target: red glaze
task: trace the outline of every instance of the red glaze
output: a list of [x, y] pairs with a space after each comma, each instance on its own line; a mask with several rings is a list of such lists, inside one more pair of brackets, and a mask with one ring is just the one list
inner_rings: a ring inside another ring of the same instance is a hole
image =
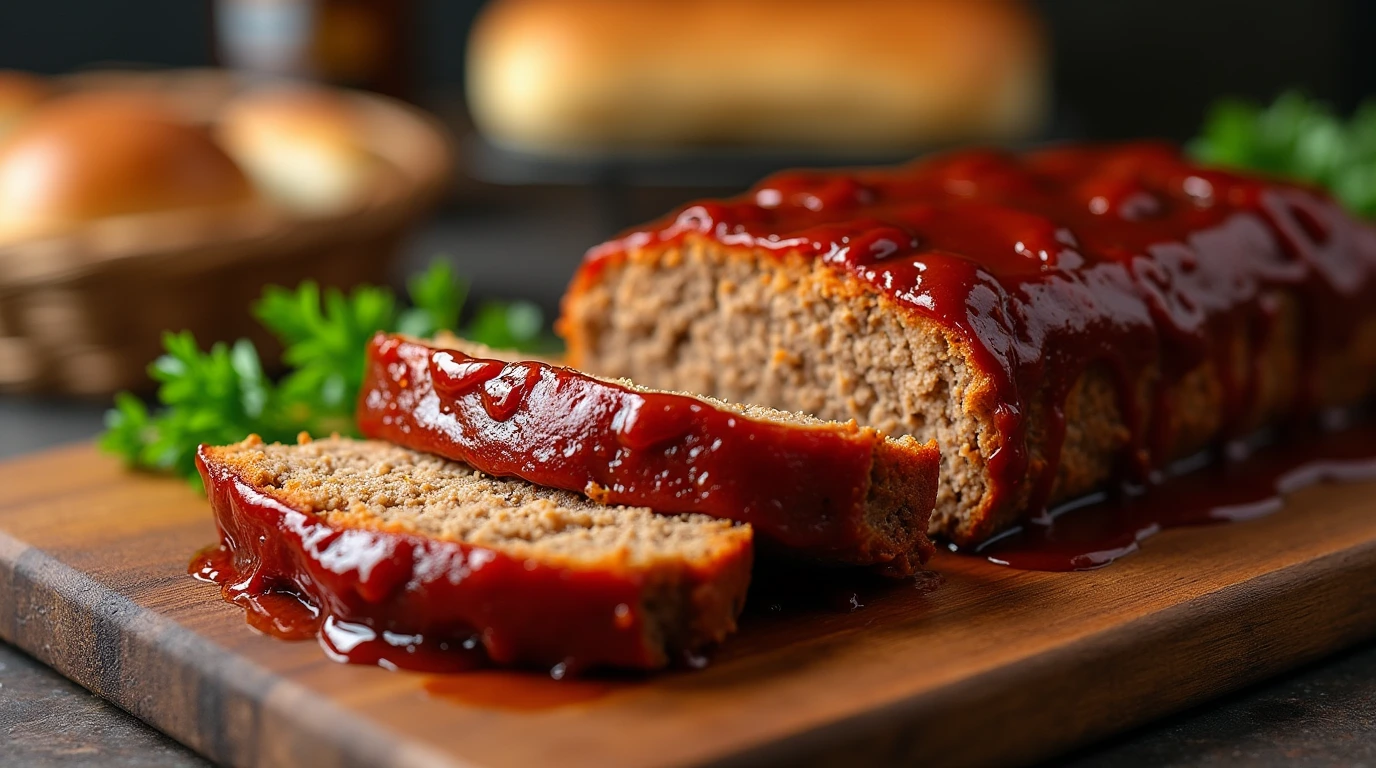
[[887, 564], [890, 570], [906, 572], [930, 555], [931, 545], [925, 534], [927, 517], [934, 506], [939, 456], [933, 447], [914, 447], [906, 457], [922, 488], [909, 502], [916, 511], [911, 540], [900, 550], [881, 547], [863, 521], [872, 468], [884, 438], [876, 431], [851, 424], [816, 426], [755, 421], [687, 395], [641, 392], [568, 369], [532, 361], [503, 363], [381, 334], [373, 339], [357, 419], [364, 435], [452, 458], [496, 476], [518, 476], [534, 483], [581, 492], [606, 503], [647, 506], [664, 513], [697, 512], [751, 523], [759, 537], [792, 553], [854, 564]]
[[[1107, 364], [1120, 385], [1119, 401], [1132, 431], [1128, 462], [1139, 476], [1170, 459], [1128, 388], [1160, 364], [1156, 399], [1196, 365], [1228, 353], [1216, 340], [1219, 327], [1269, 327], [1268, 289], [1286, 288], [1299, 300], [1305, 325], [1305, 364], [1342, 347], [1356, 318], [1369, 316], [1376, 300], [1376, 231], [1345, 214], [1332, 201], [1311, 190], [1192, 165], [1167, 144], [1056, 148], [1024, 155], [979, 150], [947, 154], [899, 168], [845, 172], [790, 172], [770, 177], [739, 198], [700, 202], [591, 251], [576, 282], [594, 280], [599, 269], [642, 247], [699, 237], [775, 255], [802, 254], [855, 278], [965, 341], [975, 364], [988, 377], [996, 396], [995, 426], [1005, 442], [989, 459], [993, 508], [1024, 482], [1035, 483], [1029, 514], [1044, 506], [1058, 467], [1065, 396], [1091, 364]], [[1026, 418], [1036, 397], [1045, 397], [1049, 437], [1042, 474], [1030, 477]], [[1256, 382], [1225, 376], [1225, 401], [1234, 430], [1255, 404]], [[1152, 421], [1163, 425], [1168, 414], [1155, 412]]]
[[1099, 568], [1138, 550], [1144, 540], [1168, 528], [1250, 520], [1283, 509], [1285, 496], [1321, 482], [1376, 481], [1376, 425], [1364, 424], [1334, 434], [1288, 437], [1243, 456], [1227, 458], [1170, 478], [1148, 492], [1082, 500], [1053, 513], [1047, 522], [1031, 522], [970, 550], [994, 562], [1025, 570], [1069, 571]]
[[[338, 660], [436, 672], [470, 669], [487, 663], [548, 666], [555, 677], [595, 667], [652, 668], [664, 665], [663, 650], [649, 644], [645, 632], [643, 577], [631, 572], [562, 569], [516, 559], [489, 549], [402, 533], [331, 526], [318, 516], [254, 489], [231, 469], [206, 460], [202, 452], [197, 460], [216, 518], [222, 545], [201, 552], [189, 567], [194, 576], [220, 584], [224, 599], [246, 607], [251, 626], [288, 640], [317, 636], [329, 655]], [[751, 553], [745, 546], [736, 558], [716, 564], [726, 579], [748, 579]]]

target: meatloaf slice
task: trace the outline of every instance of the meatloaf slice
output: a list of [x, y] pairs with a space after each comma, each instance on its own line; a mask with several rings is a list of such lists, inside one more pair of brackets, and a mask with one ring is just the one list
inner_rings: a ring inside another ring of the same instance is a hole
[[255, 436], [233, 446], [200, 448], [198, 463], [212, 503], [223, 545], [231, 551], [239, 583], [284, 588], [309, 598], [325, 615], [385, 632], [460, 640], [477, 635], [494, 661], [505, 664], [564, 665], [564, 669], [596, 667], [657, 668], [681, 654], [721, 640], [733, 631], [745, 598], [752, 558], [751, 528], [701, 515], [662, 516], [644, 508], [596, 504], [570, 492], [489, 476], [461, 464], [380, 442], [330, 438], [293, 445], [265, 444]]
[[650, 390], [625, 381], [610, 381], [537, 361], [494, 359], [494, 351], [450, 340], [447, 348], [380, 333], [371, 343], [357, 421], [365, 435], [462, 461], [486, 472], [580, 492], [601, 502], [641, 505], [666, 513], [698, 512], [752, 524], [762, 543], [786, 554], [842, 564], [875, 566], [889, 573], [907, 574], [926, 560], [932, 549], [926, 533], [935, 498], [939, 459], [933, 443], [921, 444], [911, 437], [887, 438], [874, 429], [756, 406], [737, 405], [694, 395]]
[[845, 420], [938, 442], [943, 461], [932, 531], [971, 545], [1024, 518], [1123, 478], [1147, 482], [1177, 460], [1219, 441], [1271, 424], [1360, 401], [1376, 389], [1376, 231], [1311, 189], [1195, 166], [1164, 144], [1056, 148], [1022, 155], [988, 151], [959, 152], [885, 170], [780, 173], [737, 198], [697, 202], [590, 251], [565, 297], [559, 329], [569, 344], [568, 364], [602, 375]]

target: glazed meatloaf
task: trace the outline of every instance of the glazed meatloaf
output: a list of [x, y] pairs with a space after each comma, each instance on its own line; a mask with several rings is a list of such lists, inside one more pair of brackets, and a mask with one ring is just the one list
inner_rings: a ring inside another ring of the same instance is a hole
[[911, 437], [888, 438], [873, 429], [755, 406], [736, 405], [693, 395], [644, 389], [626, 381], [611, 381], [533, 360], [524, 360], [452, 339], [430, 344], [380, 333], [370, 344], [357, 421], [365, 435], [462, 461], [488, 473], [576, 491], [602, 502], [644, 506], [666, 513], [698, 512], [752, 524], [761, 543], [780, 553], [839, 564], [872, 566], [892, 574], [911, 574], [933, 551], [926, 531], [935, 500], [939, 459], [934, 443], [921, 444]]
[[781, 173], [737, 198], [693, 204], [591, 251], [566, 295], [560, 327], [569, 344], [569, 364], [604, 375], [867, 424], [888, 433], [937, 439], [944, 460], [932, 530], [969, 545], [1054, 504], [1106, 487], [1116, 477], [1144, 478], [1222, 438], [1368, 396], [1376, 376], [1376, 234], [1317, 191], [1193, 165], [1169, 145], [1147, 144], [1055, 148], [1023, 155], [967, 150], [892, 169]]
[[267, 444], [254, 437], [233, 446], [200, 448], [198, 462], [236, 578], [225, 590], [280, 589], [306, 597], [329, 619], [433, 641], [478, 638], [494, 662], [556, 666], [565, 671], [597, 667], [654, 668], [721, 639], [733, 630], [748, 587], [752, 554], [750, 527], [699, 515], [662, 516], [644, 508], [596, 504], [572, 493], [484, 475], [468, 466], [384, 443], [333, 438], [293, 445]]

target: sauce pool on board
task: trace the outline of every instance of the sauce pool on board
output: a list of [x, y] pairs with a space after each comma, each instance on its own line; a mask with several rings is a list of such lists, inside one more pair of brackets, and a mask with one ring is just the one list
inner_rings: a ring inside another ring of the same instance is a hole
[[1103, 494], [1073, 502], [965, 552], [1022, 570], [1055, 571], [1087, 570], [1102, 567], [1139, 550], [1143, 541], [1165, 529], [1245, 521], [1276, 512], [1284, 508], [1286, 496], [1318, 483], [1376, 481], [1376, 424], [1368, 422], [1329, 432], [1272, 435], [1266, 443], [1255, 447], [1235, 445], [1221, 457], [1201, 454], [1174, 475], [1152, 486], [1124, 491], [1113, 495]]
[[325, 614], [306, 596], [278, 586], [268, 586], [259, 581], [242, 579], [234, 567], [232, 554], [222, 543], [202, 549], [192, 560], [188, 570], [195, 579], [218, 585], [225, 600], [244, 609], [247, 624], [264, 634], [290, 641], [317, 639], [327, 655], [337, 661], [435, 673], [448, 673], [475, 670], [491, 665], [476, 637], [428, 638], [422, 635], [379, 631], [362, 623], [346, 622]]

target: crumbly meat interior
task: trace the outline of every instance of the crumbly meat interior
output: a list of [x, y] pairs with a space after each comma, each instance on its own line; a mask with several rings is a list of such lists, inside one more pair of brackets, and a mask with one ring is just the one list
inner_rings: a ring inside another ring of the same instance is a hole
[[490, 477], [462, 464], [381, 442], [330, 438], [293, 445], [267, 444], [254, 440], [219, 449], [218, 459], [233, 465], [248, 483], [289, 503], [315, 511], [333, 525], [399, 531], [491, 548], [517, 557], [536, 558], [544, 562], [578, 564], [620, 563], [632, 568], [650, 567], [665, 561], [707, 563], [749, 539], [749, 527], [700, 515], [659, 515], [646, 508], [601, 505], [573, 493], [538, 486], [516, 479]]
[[577, 339], [572, 364], [606, 376], [630, 378], [645, 386], [701, 392], [732, 402], [748, 402], [828, 420], [853, 420], [891, 434], [937, 440], [942, 454], [937, 505], [931, 530], [948, 531], [980, 504], [987, 485], [981, 448], [991, 449], [992, 431], [983, 429], [979, 389], [958, 347], [937, 330], [903, 320], [881, 297], [869, 292], [846, 294], [830, 270], [800, 260], [741, 258], [709, 243], [694, 242], [673, 253], [631, 259], [572, 293], [565, 305], [565, 333]]
[[[799, 411], [788, 411], [754, 403], [732, 402], [707, 395], [682, 390], [653, 388], [639, 384], [628, 377], [594, 377], [641, 393], [664, 393], [680, 395], [697, 399], [718, 409], [734, 412], [754, 420], [817, 426], [827, 425], [834, 422]], [[508, 361], [535, 360], [553, 365], [562, 364], [557, 361], [513, 350], [498, 350], [479, 343], [464, 339], [449, 332], [441, 332], [428, 342], [433, 347], [456, 350], [473, 357]]]

